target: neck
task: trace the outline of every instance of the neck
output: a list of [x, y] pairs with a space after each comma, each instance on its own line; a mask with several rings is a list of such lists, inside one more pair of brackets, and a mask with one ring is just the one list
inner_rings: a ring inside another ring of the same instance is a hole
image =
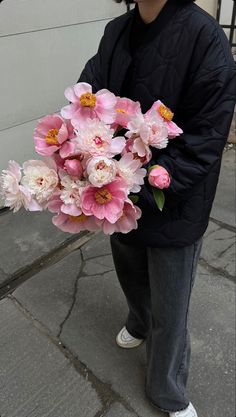
[[155, 20], [156, 18], [159, 14], [164, 6], [167, 2], [167, 0], [151, 0], [147, 1], [138, 1], [138, 6], [140, 15], [143, 21], [148, 24]]

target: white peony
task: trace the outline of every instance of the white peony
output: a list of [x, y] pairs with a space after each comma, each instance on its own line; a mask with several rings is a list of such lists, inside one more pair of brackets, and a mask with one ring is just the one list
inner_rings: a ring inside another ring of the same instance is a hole
[[60, 209], [62, 213], [68, 214], [74, 216], [79, 216], [82, 212], [80, 206], [82, 193], [88, 184], [88, 182], [84, 180], [85, 181], [76, 180], [67, 174], [64, 170], [59, 170], [59, 174], [61, 185], [60, 199], [63, 203]]
[[45, 162], [37, 160], [29, 160], [23, 164], [24, 175], [22, 178], [22, 184], [29, 190], [31, 194], [35, 196], [36, 200], [40, 203], [46, 202], [49, 197], [53, 194], [58, 184], [58, 177], [57, 172], [49, 167]]
[[135, 192], [133, 193], [139, 192], [141, 188], [142, 187], [139, 186], [144, 184], [144, 178], [146, 174], [146, 169], [140, 167], [143, 165], [141, 164], [140, 160], [134, 158], [132, 152], [127, 152], [129, 153], [124, 154], [120, 160], [116, 162], [119, 176], [124, 179], [127, 184], [129, 188], [129, 192]]
[[74, 180], [68, 175], [64, 175], [61, 179], [61, 186], [63, 187], [61, 193], [60, 197], [64, 204], [75, 204], [78, 208], [80, 205], [80, 200], [81, 194], [84, 188], [87, 184], [87, 182], [78, 180]]
[[125, 137], [113, 137], [114, 133], [114, 129], [112, 129], [107, 125], [103, 122], [96, 119], [87, 119], [86, 123], [82, 124], [80, 128], [75, 131], [77, 135], [76, 141], [77, 143], [77, 151], [87, 154], [89, 156], [98, 156], [103, 155], [109, 158], [121, 153], [125, 146]]
[[8, 164], [8, 170], [3, 170], [0, 179], [0, 193], [4, 201], [4, 206], [12, 209], [14, 213], [18, 211], [23, 206], [26, 210], [35, 211], [41, 211], [42, 207], [33, 199], [31, 194], [29, 190], [20, 183], [22, 175], [21, 174], [21, 167], [16, 161], [10, 160]]
[[114, 160], [102, 156], [98, 157], [100, 156], [89, 159], [87, 163], [87, 172], [90, 183], [96, 187], [101, 187], [106, 184], [110, 183], [115, 178], [117, 169], [116, 168], [116, 164]]

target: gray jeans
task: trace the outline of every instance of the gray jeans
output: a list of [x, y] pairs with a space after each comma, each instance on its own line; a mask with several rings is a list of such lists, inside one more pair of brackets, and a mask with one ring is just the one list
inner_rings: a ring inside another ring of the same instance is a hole
[[190, 246], [179, 248], [141, 248], [129, 246], [119, 241], [119, 235], [115, 234], [111, 236], [112, 253], [119, 282], [126, 297], [129, 309], [129, 313], [125, 324], [130, 334], [138, 338], [146, 338], [147, 368], [145, 386], [146, 395], [154, 406], [165, 412], [178, 411], [186, 408], [189, 403], [186, 393], [186, 388], [189, 370], [191, 347], [188, 327], [188, 317], [190, 298], [195, 278], [197, 265], [201, 250], [202, 238]]

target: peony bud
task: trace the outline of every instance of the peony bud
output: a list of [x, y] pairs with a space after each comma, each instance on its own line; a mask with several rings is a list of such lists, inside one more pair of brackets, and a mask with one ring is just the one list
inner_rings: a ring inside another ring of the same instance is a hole
[[64, 164], [64, 167], [68, 174], [72, 176], [78, 177], [79, 179], [81, 178], [83, 173], [83, 169], [80, 161], [76, 159], [67, 159]]
[[171, 178], [170, 180], [170, 176], [166, 169], [164, 167], [157, 165], [154, 165], [151, 169], [148, 178], [149, 183], [154, 187], [161, 189], [168, 188], [170, 184]]

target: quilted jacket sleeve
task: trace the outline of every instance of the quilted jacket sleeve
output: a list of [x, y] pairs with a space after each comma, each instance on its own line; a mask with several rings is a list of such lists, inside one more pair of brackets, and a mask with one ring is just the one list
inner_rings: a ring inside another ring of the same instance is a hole
[[233, 115], [235, 102], [236, 86], [236, 68], [233, 63], [229, 65], [217, 68], [212, 72], [208, 72], [200, 76], [195, 78], [188, 89], [181, 105], [176, 114], [180, 127], [185, 131], [179, 138], [171, 140], [168, 146], [161, 154], [154, 156], [155, 163], [165, 167], [172, 177], [171, 186], [166, 192], [171, 196], [175, 193], [175, 196], [183, 197], [194, 186], [202, 181], [206, 177], [217, 161], [221, 158], [222, 152], [228, 136]]
[[84, 68], [77, 82], [86, 82], [93, 86], [93, 91], [96, 92], [104, 87], [102, 69], [103, 68], [102, 64], [102, 59], [106, 56], [106, 52], [105, 50], [106, 48], [105, 43], [106, 33], [108, 29], [111, 22], [107, 22], [109, 23], [106, 25], [104, 33], [100, 41], [97, 53], [91, 58], [89, 59]]
[[[93, 91], [96, 92], [100, 89], [102, 84], [101, 77], [101, 70], [100, 72], [101, 65], [100, 61], [101, 57], [101, 55], [98, 51], [93, 57], [89, 59], [84, 68], [77, 82], [86, 82], [93, 86]], [[99, 48], [101, 48], [101, 44], [102, 40], [101, 40]]]

